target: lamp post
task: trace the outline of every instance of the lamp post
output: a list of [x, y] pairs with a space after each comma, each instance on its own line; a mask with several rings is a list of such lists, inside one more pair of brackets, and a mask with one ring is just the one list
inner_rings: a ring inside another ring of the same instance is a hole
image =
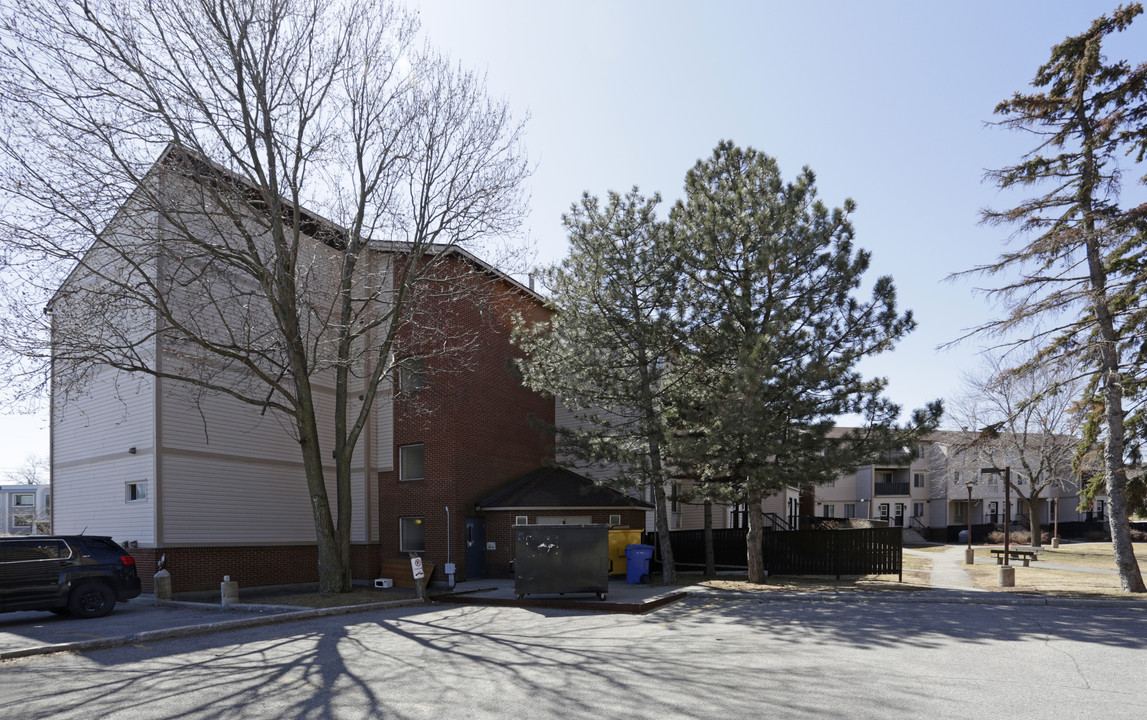
[[967, 545], [965, 561], [966, 565], [970, 565], [974, 564], [974, 551], [972, 547], [972, 497], [973, 489], [975, 484], [973, 480], [967, 480], [966, 485], [968, 493], [968, 501], [966, 513], [968, 525], [967, 534]]
[[1010, 491], [1011, 487], [1010, 478], [1010, 466], [1006, 466], [1003, 470], [996, 468], [981, 468], [981, 474], [1003, 474], [1005, 487], [1004, 529], [1005, 543], [1003, 559], [999, 571], [999, 579], [998, 583], [1000, 587], [1014, 587], [1014, 568], [1010, 564]]
[[1052, 499], [1054, 513], [1052, 547], [1054, 549], [1059, 547], [1058, 525], [1059, 503], [1060, 499], [1058, 497]]

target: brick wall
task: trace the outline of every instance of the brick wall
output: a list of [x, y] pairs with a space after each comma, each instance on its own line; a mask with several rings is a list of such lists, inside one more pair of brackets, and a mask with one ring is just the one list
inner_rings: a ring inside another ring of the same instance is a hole
[[[171, 573], [173, 592], [181, 592], [217, 589], [225, 574], [244, 587], [286, 584], [313, 583], [318, 581], [317, 547], [311, 546], [236, 547], [198, 547], [134, 548], [129, 551], [136, 561], [144, 592], [154, 592], [153, 580], [159, 557], [166, 555], [166, 569]], [[379, 576], [380, 561], [377, 545], [352, 545], [352, 576], [359, 580], [372, 580]]]
[[[472, 283], [466, 296], [447, 299], [420, 298], [413, 303], [425, 317], [409, 327], [432, 324], [436, 330], [422, 340], [404, 337], [405, 352], [397, 350], [399, 356], [424, 349], [437, 338], [472, 339], [468, 351], [448, 357], [425, 358], [425, 387], [395, 397], [394, 471], [378, 473], [382, 558], [406, 557], [399, 549], [399, 517], [423, 517], [426, 539], [425, 559], [436, 564], [433, 580], [442, 580], [447, 554], [447, 505], [450, 509], [450, 558], [457, 566], [456, 580], [466, 579], [464, 548], [465, 518], [475, 516], [474, 501], [553, 458], [553, 441], [531, 424], [531, 416], [553, 424], [554, 401], [524, 388], [510, 369], [510, 359], [521, 355], [509, 340], [516, 312], [530, 321], [545, 320], [549, 313], [531, 298], [506, 283], [475, 273], [461, 283]], [[398, 481], [398, 446], [421, 443], [425, 446], [424, 480]], [[468, 268], [458, 260], [443, 270], [448, 273]]]

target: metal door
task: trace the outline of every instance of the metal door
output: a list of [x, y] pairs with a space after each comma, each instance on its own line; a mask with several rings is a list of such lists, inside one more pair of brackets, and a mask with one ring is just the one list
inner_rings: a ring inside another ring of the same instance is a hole
[[484, 518], [465, 518], [465, 575], [467, 580], [485, 577], [486, 571], [485, 527]]

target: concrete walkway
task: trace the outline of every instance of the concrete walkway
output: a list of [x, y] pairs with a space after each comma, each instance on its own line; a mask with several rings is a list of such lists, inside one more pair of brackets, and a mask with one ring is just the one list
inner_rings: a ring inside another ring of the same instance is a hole
[[975, 587], [970, 577], [962, 566], [966, 549], [962, 546], [952, 546], [941, 552], [927, 552], [905, 549], [903, 554], [930, 559], [933, 565], [931, 573], [931, 584], [934, 589], [943, 590], [955, 590], [979, 592], [988, 592]]

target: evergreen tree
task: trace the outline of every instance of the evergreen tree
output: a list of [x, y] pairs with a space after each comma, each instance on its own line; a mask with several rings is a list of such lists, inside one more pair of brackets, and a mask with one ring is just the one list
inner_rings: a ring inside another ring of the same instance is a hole
[[1127, 28], [1143, 8], [1138, 2], [1096, 19], [1086, 33], [1068, 38], [1052, 48], [1050, 60], [1039, 69], [1031, 85], [1039, 91], [1017, 94], [996, 106], [1004, 127], [1021, 129], [1038, 137], [1038, 145], [1017, 164], [989, 174], [1003, 188], [1045, 185], [1051, 189], [1007, 210], [985, 212], [985, 223], [1017, 224], [1027, 244], [969, 272], [1005, 276], [1005, 284], [991, 293], [1006, 303], [1008, 315], [977, 330], [1004, 335], [1019, 330], [1025, 341], [1042, 348], [1033, 363], [1055, 363], [1066, 358], [1081, 358], [1090, 377], [1084, 400], [1092, 415], [1084, 431], [1086, 444], [1100, 445], [1103, 461], [1103, 483], [1110, 502], [1109, 522], [1121, 584], [1125, 592], [1145, 592], [1144, 583], [1132, 549], [1128, 517], [1126, 460], [1128, 455], [1127, 431], [1140, 425], [1127, 401], [1142, 392], [1144, 377], [1142, 274], [1146, 205], [1128, 209], [1120, 206], [1120, 159], [1130, 153], [1141, 163], [1147, 139], [1147, 64], [1133, 69], [1124, 61], [1110, 62], [1100, 52], [1104, 37]]
[[[676, 204], [669, 221], [684, 271], [682, 317], [688, 322], [690, 355], [702, 380], [689, 386], [690, 395], [674, 397], [680, 425], [690, 431], [677, 437], [672, 456], [707, 488], [742, 499], [749, 509], [747, 549], [750, 582], [764, 582], [762, 550], [762, 499], [785, 487], [827, 482], [881, 451], [911, 442], [918, 433], [934, 428], [941, 410], [938, 402], [915, 414], [910, 431], [893, 425], [901, 409], [882, 396], [886, 380], [862, 378], [856, 366], [864, 358], [887, 350], [915, 325], [910, 312], [898, 313], [894, 288], [890, 277], [877, 278], [868, 301], [855, 297], [869, 263], [869, 253], [853, 249], [852, 200], [831, 211], [817, 199], [812, 170], [805, 168], [793, 183], [784, 183], [774, 159], [751, 148], [742, 150], [726, 140], [686, 175], [685, 198]], [[854, 413], [866, 417], [865, 427], [829, 438], [839, 415]]]
[[520, 364], [527, 387], [556, 396], [575, 415], [576, 425], [557, 427], [559, 455], [571, 458], [580, 472], [617, 487], [652, 488], [665, 582], [675, 582], [675, 568], [669, 538], [665, 487], [671, 476], [663, 455], [671, 432], [663, 408], [665, 394], [679, 384], [682, 375], [673, 372], [670, 359], [677, 347], [678, 329], [674, 311], [680, 272], [679, 262], [666, 241], [664, 226], [654, 215], [661, 197], [644, 198], [635, 188], [623, 197], [611, 191], [604, 206], [588, 194], [562, 218], [569, 235], [570, 255], [544, 275], [556, 313], [548, 325], [540, 324], [519, 331], [515, 339], [527, 356]]

